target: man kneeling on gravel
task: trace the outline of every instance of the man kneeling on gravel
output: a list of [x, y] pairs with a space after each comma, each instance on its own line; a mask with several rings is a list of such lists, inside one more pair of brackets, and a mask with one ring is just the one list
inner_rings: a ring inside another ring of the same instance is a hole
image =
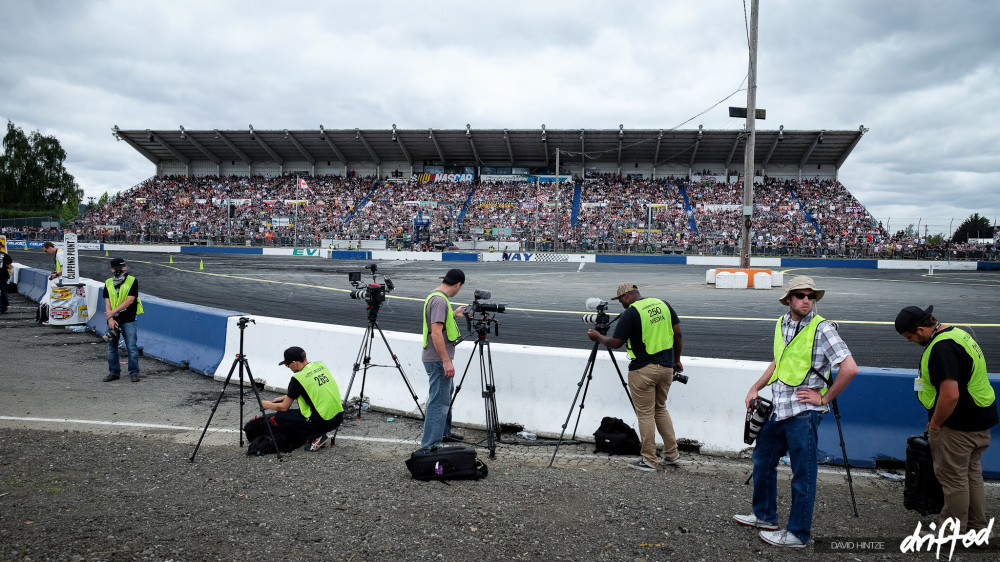
[[[338, 386], [327, 367], [321, 362], [308, 362], [305, 351], [300, 347], [290, 347], [284, 351], [284, 360], [278, 365], [285, 365], [294, 373], [289, 383], [287, 394], [272, 401], [262, 400], [262, 406], [266, 409], [275, 410], [274, 418], [281, 429], [306, 442], [305, 451], [316, 451], [325, 446], [329, 438], [327, 433], [339, 427], [343, 418], [343, 408]], [[291, 409], [294, 401], [298, 402], [299, 409]]]

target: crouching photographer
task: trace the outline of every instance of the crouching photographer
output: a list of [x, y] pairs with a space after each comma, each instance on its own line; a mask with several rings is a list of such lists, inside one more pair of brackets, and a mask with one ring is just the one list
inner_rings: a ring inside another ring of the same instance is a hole
[[[287, 433], [290, 441], [300, 444], [305, 442], [305, 451], [316, 451], [326, 445], [329, 438], [327, 434], [340, 426], [343, 419], [343, 408], [338, 385], [324, 363], [316, 361], [312, 362], [307, 360], [306, 352], [300, 347], [290, 347], [284, 351], [284, 360], [278, 364], [286, 366], [293, 372], [286, 395], [271, 401], [262, 401], [263, 408], [277, 411], [273, 417], [278, 431]], [[294, 402], [298, 403], [298, 409], [291, 409]]]
[[[653, 298], [643, 298], [634, 283], [623, 283], [618, 286], [616, 297], [611, 300], [618, 300], [626, 310], [619, 318], [613, 336], [608, 336], [595, 329], [588, 330], [588, 338], [609, 348], [616, 349], [627, 344], [627, 354], [630, 359], [628, 384], [637, 417], [641, 442], [641, 458], [627, 466], [644, 471], [654, 471], [666, 465], [676, 465], [679, 455], [672, 420], [665, 406], [671, 384], [682, 368], [681, 360], [682, 338], [677, 314], [665, 301]], [[658, 431], [663, 442], [662, 459], [657, 456], [654, 430]], [[678, 374], [676, 378], [679, 382], [686, 383], [686, 377]]]

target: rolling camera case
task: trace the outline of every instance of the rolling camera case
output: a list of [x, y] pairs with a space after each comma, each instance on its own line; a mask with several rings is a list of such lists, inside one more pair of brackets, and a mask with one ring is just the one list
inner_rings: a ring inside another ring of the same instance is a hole
[[405, 463], [413, 479], [424, 481], [435, 480], [466, 479], [481, 479], [486, 477], [488, 473], [488, 467], [478, 459], [475, 449], [468, 447], [454, 446], [456, 447], [442, 447], [430, 452], [415, 451]]
[[915, 510], [923, 516], [939, 513], [944, 506], [943, 492], [942, 488], [934, 473], [928, 438], [924, 435], [910, 436], [907, 441], [905, 466], [904, 495], [904, 507], [909, 510]]

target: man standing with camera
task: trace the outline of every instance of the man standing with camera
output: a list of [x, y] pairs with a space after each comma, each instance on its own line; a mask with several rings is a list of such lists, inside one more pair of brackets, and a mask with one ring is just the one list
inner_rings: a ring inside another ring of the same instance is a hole
[[[818, 428], [822, 415], [828, 411], [827, 405], [845, 389], [857, 372], [857, 366], [848, 348], [838, 334], [835, 326], [816, 313], [813, 305], [825, 295], [808, 276], [797, 276], [790, 280], [786, 294], [778, 301], [790, 309], [775, 324], [773, 347], [774, 358], [760, 379], [752, 385], [745, 399], [747, 409], [765, 386], [772, 385], [773, 415], [762, 426], [753, 455], [753, 514], [733, 515], [736, 523], [761, 529], [760, 538], [771, 545], [793, 548], [805, 548], [810, 538], [816, 490], [818, 455]], [[779, 530], [777, 507], [777, 464], [787, 452], [792, 470], [790, 511], [786, 528]], [[833, 367], [840, 367], [836, 379], [829, 385]]]
[[[627, 344], [627, 355], [631, 361], [629, 365], [628, 384], [638, 423], [641, 442], [641, 458], [629, 464], [630, 468], [651, 472], [666, 465], [676, 465], [679, 455], [672, 421], [665, 404], [675, 374], [683, 370], [681, 362], [682, 336], [677, 315], [670, 305], [659, 299], [642, 297], [634, 283], [623, 283], [618, 286], [616, 296], [611, 300], [618, 300], [625, 309], [619, 320], [613, 336], [609, 337], [594, 329], [588, 331], [589, 339], [614, 350]], [[658, 431], [663, 442], [662, 460], [657, 456], [654, 430]]]
[[462, 441], [463, 437], [452, 432], [450, 403], [454, 385], [455, 368], [453, 362], [456, 343], [460, 336], [456, 319], [465, 313], [464, 305], [453, 310], [449, 299], [455, 297], [464, 285], [465, 275], [461, 269], [450, 269], [442, 279], [441, 284], [425, 299], [422, 316], [423, 351], [422, 360], [429, 379], [429, 391], [421, 447], [421, 451], [431, 451], [440, 447], [442, 442]]
[[919, 366], [919, 378], [915, 384], [918, 399], [928, 412], [929, 420], [927, 431], [935, 475], [942, 485], [944, 496], [944, 507], [940, 514], [940, 526], [950, 517], [959, 520], [961, 534], [986, 528], [989, 524], [985, 512], [985, 492], [982, 474], [981, 457], [991, 443], [990, 428], [1000, 423], [994, 391], [989, 381], [984, 356], [980, 347], [966, 331], [940, 323], [932, 313], [933, 305], [924, 310], [910, 305], [900, 311], [895, 320], [895, 330], [908, 341], [925, 347]]
[[111, 262], [112, 277], [107, 280], [103, 289], [103, 297], [105, 304], [105, 312], [109, 330], [105, 338], [107, 342], [107, 356], [109, 372], [102, 382], [110, 382], [120, 379], [121, 373], [119, 350], [119, 337], [123, 338], [127, 350], [129, 378], [133, 382], [139, 382], [139, 353], [137, 345], [137, 332], [136, 317], [144, 312], [139, 297], [138, 281], [127, 272], [127, 264], [123, 258], [113, 258]]

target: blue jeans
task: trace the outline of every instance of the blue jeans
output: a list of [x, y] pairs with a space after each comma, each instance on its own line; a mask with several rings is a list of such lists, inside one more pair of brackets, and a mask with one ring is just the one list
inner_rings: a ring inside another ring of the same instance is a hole
[[429, 393], [425, 411], [425, 421], [421, 445], [422, 449], [429, 450], [440, 446], [443, 438], [451, 434], [452, 417], [451, 412], [451, 401], [455, 379], [445, 377], [443, 362], [423, 362], [424, 366], [429, 378]]
[[139, 351], [137, 345], [137, 327], [136, 322], [128, 322], [123, 324], [118, 324], [121, 328], [121, 336], [107, 343], [107, 357], [109, 369], [109, 374], [116, 376], [121, 376], [121, 371], [119, 353], [119, 339], [123, 339], [127, 350], [128, 358], [128, 371], [130, 376], [139, 374]]
[[753, 453], [753, 474], [754, 478], [753, 505], [754, 514], [758, 519], [771, 524], [777, 524], [777, 466], [781, 457], [788, 454], [793, 475], [791, 483], [791, 506], [786, 529], [805, 543], [810, 539], [816, 489], [818, 456], [817, 449], [818, 442], [817, 433], [822, 414], [816, 411], [808, 411], [777, 422], [773, 417], [765, 423], [757, 439], [757, 444]]

